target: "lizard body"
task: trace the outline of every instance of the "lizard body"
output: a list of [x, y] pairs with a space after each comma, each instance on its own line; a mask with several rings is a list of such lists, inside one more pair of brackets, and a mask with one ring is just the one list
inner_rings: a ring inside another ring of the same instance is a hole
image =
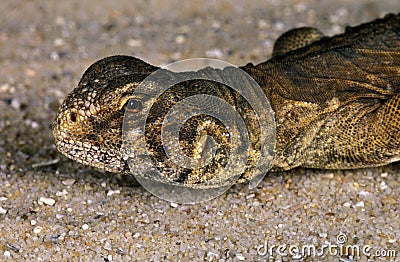
[[[273, 58], [258, 65], [248, 64], [241, 68], [257, 81], [270, 103], [276, 117], [276, 144], [271, 170], [287, 170], [297, 167], [328, 169], [347, 169], [379, 166], [400, 160], [400, 15], [388, 15], [382, 19], [346, 29], [344, 34], [327, 38], [314, 29], [307, 28], [295, 29], [283, 35], [275, 44]], [[122, 125], [125, 110], [140, 110], [140, 101], [131, 100], [131, 95], [137, 85], [158, 68], [133, 57], [125, 56], [113, 56], [98, 61], [88, 68], [77, 86], [62, 104], [53, 125], [53, 132], [58, 149], [68, 157], [81, 163], [114, 172], [125, 172], [129, 171], [122, 149]], [[163, 94], [154, 110], [150, 114], [151, 120], [147, 126], [149, 149], [154, 154], [154, 159], [165, 164], [165, 168], [174, 168], [168, 162], [159, 140], [160, 119], [172, 105], [181, 99], [199, 92], [224, 98], [244, 116], [252, 115], [244, 100], [222, 85], [196, 81], [184, 83]], [[245, 121], [250, 134], [252, 153], [242, 180], [251, 180], [250, 169], [257, 156], [257, 128], [251, 116]], [[190, 178], [190, 171], [184, 170], [172, 179], [189, 185], [204, 182], [212, 176], [219, 167], [207, 171], [210, 175], [196, 175]], [[193, 130], [188, 127], [188, 131], [180, 139], [186, 142], [187, 155], [192, 153], [195, 147], [191, 141], [198, 139]], [[206, 126], [204, 130], [215, 136], [223, 134], [224, 130]], [[205, 118], [190, 120], [198, 127]], [[229, 139], [219, 139], [221, 144], [228, 143]], [[219, 164], [224, 163], [223, 156]]]

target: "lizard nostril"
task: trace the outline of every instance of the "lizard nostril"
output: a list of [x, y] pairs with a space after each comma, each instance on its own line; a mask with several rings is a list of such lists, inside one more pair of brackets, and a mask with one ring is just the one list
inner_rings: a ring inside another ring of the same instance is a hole
[[72, 124], [76, 124], [78, 121], [77, 113], [75, 112], [70, 112], [68, 116], [69, 123]]
[[70, 115], [70, 119], [72, 122], [76, 122], [77, 121], [76, 114], [77, 113], [71, 113]]

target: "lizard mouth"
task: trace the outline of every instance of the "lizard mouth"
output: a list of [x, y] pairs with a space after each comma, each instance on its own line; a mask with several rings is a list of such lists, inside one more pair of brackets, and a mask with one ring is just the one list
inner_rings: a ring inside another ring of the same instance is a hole
[[66, 143], [62, 140], [56, 140], [56, 144], [57, 148], [61, 153], [67, 157], [84, 165], [90, 166], [110, 172], [120, 172], [124, 170], [125, 164], [120, 156], [119, 151], [111, 149], [106, 149], [100, 148], [87, 142], [78, 142]]

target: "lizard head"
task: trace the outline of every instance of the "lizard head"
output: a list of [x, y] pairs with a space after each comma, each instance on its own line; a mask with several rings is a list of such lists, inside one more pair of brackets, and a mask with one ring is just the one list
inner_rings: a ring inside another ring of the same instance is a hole
[[53, 125], [52, 130], [56, 143], [57, 149], [67, 157], [86, 165], [112, 172], [122, 172], [125, 168], [125, 163], [122, 158], [120, 150], [122, 143], [122, 127], [124, 114], [127, 104], [136, 86], [149, 75], [158, 69], [136, 58], [128, 56], [111, 56], [96, 62], [87, 69], [76, 88], [69, 94], [60, 107]]
[[[134, 146], [138, 140], [133, 136], [129, 136], [128, 142], [123, 140], [124, 119], [136, 127], [136, 120], [147, 111], [142, 110], [145, 106], [149, 109], [145, 127], [146, 151], [162, 174], [160, 178], [176, 183], [197, 184], [201, 185], [209, 180], [217, 186], [221, 183], [229, 183], [233, 180], [228, 176], [223, 179], [215, 175], [227, 165], [231, 148], [230, 144], [231, 136], [222, 122], [204, 113], [194, 113], [179, 129], [179, 147], [186, 156], [195, 159], [194, 163], [205, 163], [210, 148], [215, 144], [215, 155], [210, 164], [195, 168], [180, 166], [170, 159], [165, 151], [161, 132], [166, 115], [174, 105], [183, 100], [201, 93], [203, 98], [207, 98], [204, 103], [211, 103], [208, 97], [217, 95], [221, 100], [226, 99], [234, 109], [237, 103], [245, 107], [238, 113], [244, 115], [251, 106], [239, 93], [222, 84], [196, 79], [179, 82], [155, 97], [153, 93], [158, 90], [152, 80], [142, 82], [150, 75], [159, 69], [133, 57], [121, 56], [114, 56], [100, 60], [89, 67], [83, 75], [77, 87], [69, 94], [61, 105], [54, 122], [52, 130], [58, 150], [67, 157], [80, 163], [111, 172], [131, 172], [127, 163], [127, 156], [130, 152], [124, 145]], [[256, 113], [252, 113], [245, 118], [248, 130], [259, 130]], [[175, 80], [190, 73], [185, 72], [181, 75], [169, 71], [158, 80], [167, 85], [167, 79], [171, 78]], [[258, 131], [253, 131], [251, 152], [258, 150]], [[182, 119], [183, 115], [191, 112], [185, 109], [176, 111], [172, 118]], [[258, 154], [254, 153], [251, 158], [246, 164], [253, 165], [258, 158]], [[144, 92], [144, 100], [135, 96], [135, 91]], [[142, 155], [139, 149], [133, 153], [140, 159]], [[138, 86], [144, 83], [146, 91], [141, 90]], [[134, 115], [125, 116], [126, 109]], [[210, 142], [212, 136], [214, 143]], [[208, 72], [214, 72], [210, 68]]]

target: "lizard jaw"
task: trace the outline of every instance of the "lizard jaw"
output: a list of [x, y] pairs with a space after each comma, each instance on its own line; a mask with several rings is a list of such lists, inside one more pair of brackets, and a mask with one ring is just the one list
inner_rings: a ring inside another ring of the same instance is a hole
[[71, 159], [85, 165], [94, 167], [106, 171], [115, 173], [119, 173], [123, 171], [125, 167], [125, 163], [120, 155], [119, 151], [111, 149], [103, 149], [89, 143], [66, 143], [61, 140], [56, 140], [56, 144], [57, 148], [62, 154]]

